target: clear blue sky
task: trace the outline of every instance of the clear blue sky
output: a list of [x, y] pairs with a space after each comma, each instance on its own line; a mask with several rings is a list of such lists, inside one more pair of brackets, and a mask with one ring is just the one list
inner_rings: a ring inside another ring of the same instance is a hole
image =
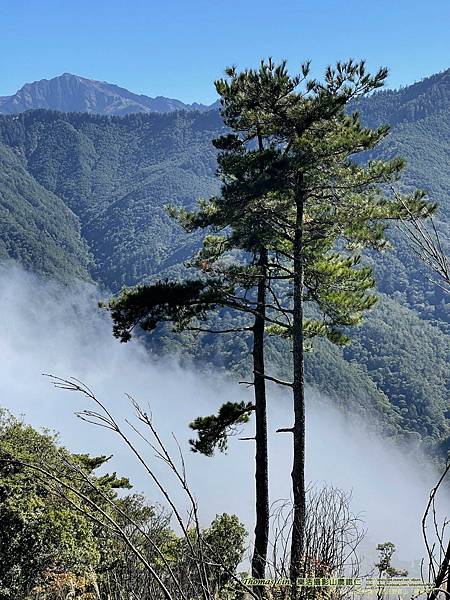
[[371, 69], [381, 65], [390, 67], [389, 87], [406, 85], [450, 66], [450, 0], [133, 0], [0, 0], [0, 95], [9, 95], [28, 82], [68, 72], [117, 84], [139, 93], [168, 96], [187, 101], [211, 102], [214, 98], [213, 80], [220, 76], [225, 65], [236, 64], [240, 67], [255, 66], [261, 57], [288, 58], [292, 70], [306, 58], [313, 60], [315, 74], [337, 59], [366, 58]]

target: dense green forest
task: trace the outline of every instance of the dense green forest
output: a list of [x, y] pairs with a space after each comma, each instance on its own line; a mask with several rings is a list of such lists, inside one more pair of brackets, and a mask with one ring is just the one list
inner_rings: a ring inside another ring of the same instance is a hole
[[[188, 238], [164, 210], [167, 203], [190, 207], [199, 196], [207, 197], [217, 192], [216, 154], [210, 140], [224, 130], [218, 112], [179, 112], [167, 114], [136, 114], [121, 118], [34, 110], [15, 116], [0, 116], [0, 214], [4, 224], [0, 233], [0, 257], [16, 259], [27, 267], [67, 281], [76, 277], [91, 278], [110, 292], [149, 279], [181, 273], [184, 261], [200, 241], [195, 236]], [[322, 341], [307, 358], [307, 382], [330, 395], [349, 411], [356, 407], [369, 417], [373, 413], [382, 414], [386, 430], [394, 435], [420, 436], [430, 451], [443, 455], [449, 447], [448, 366], [450, 359], [450, 304], [440, 288], [429, 282], [423, 267], [399, 232], [394, 230], [391, 236], [398, 249], [380, 260], [368, 254], [366, 261], [374, 264], [381, 294], [379, 303], [362, 328], [352, 334], [353, 344], [344, 350]], [[402, 186], [426, 188], [432, 200], [439, 203], [438, 226], [448, 237], [450, 226], [450, 177], [448, 167], [448, 140], [450, 136], [450, 70], [400, 90], [375, 93], [357, 106], [367, 124], [391, 123], [393, 130], [376, 155], [388, 158], [398, 154], [409, 161]], [[184, 361], [244, 372], [248, 366], [248, 345], [244, 335], [238, 343], [226, 336], [171, 335], [164, 330], [148, 343], [158, 352], [178, 351]], [[274, 339], [270, 348], [271, 363], [279, 374], [288, 373], [290, 357], [282, 340]], [[217, 316], [219, 322], [235, 321], [236, 316], [226, 311]]]

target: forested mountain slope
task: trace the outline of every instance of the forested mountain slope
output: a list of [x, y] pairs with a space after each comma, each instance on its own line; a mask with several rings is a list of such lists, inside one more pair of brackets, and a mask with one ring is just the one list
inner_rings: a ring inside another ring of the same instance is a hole
[[68, 207], [62, 199], [43, 187], [29, 172], [17, 152], [6, 145], [0, 143], [0, 212], [1, 218], [0, 259], [14, 259], [19, 261], [26, 267], [59, 278], [70, 280], [75, 277], [88, 278], [90, 258], [87, 245], [81, 236], [79, 219]]
[[111, 118], [81, 114], [66, 114], [41, 110], [28, 112], [12, 117], [0, 117], [0, 143], [16, 156], [23, 170], [19, 178], [26, 175], [47, 191], [49, 203], [54, 194], [80, 219], [83, 238], [88, 242], [95, 259], [92, 271], [93, 277], [115, 291], [125, 284], [132, 284], [183, 260], [188, 254], [186, 238], [165, 212], [164, 205], [170, 202], [182, 204], [192, 203], [198, 195], [211, 195], [218, 189], [215, 177], [215, 152], [210, 142], [221, 126], [218, 113], [183, 112], [164, 115], [133, 115], [123, 118]]
[[[423, 81], [396, 92], [381, 92], [364, 101], [359, 108], [366, 123], [375, 124], [386, 122], [391, 124], [391, 133], [377, 153], [386, 157], [401, 156], [408, 162], [401, 184], [407, 188], [420, 188], [427, 191], [431, 199], [439, 204], [436, 222], [446, 249], [450, 254], [450, 69]], [[400, 236], [393, 233], [398, 250], [382, 262], [377, 262], [377, 271], [382, 290], [419, 312], [422, 317], [432, 321], [445, 331], [450, 332], [450, 300], [439, 287], [431, 284], [421, 263]]]
[[[0, 237], [2, 256], [15, 258], [31, 268], [54, 275], [89, 275], [113, 291], [149, 277], [180, 273], [182, 261], [190, 255], [198, 240], [187, 238], [165, 213], [165, 203], [189, 205], [199, 196], [209, 196], [217, 191], [215, 152], [210, 141], [223, 128], [218, 113], [185, 111], [166, 114], [134, 114], [121, 118], [82, 114], [68, 114], [39, 110], [0, 118], [0, 153], [7, 159], [1, 173], [0, 195], [2, 227]], [[363, 328], [353, 332], [354, 344], [342, 351], [322, 342], [307, 360], [308, 381], [349, 407], [357, 406], [369, 416], [373, 410], [384, 415], [388, 431], [419, 436], [442, 453], [449, 445], [449, 429], [450, 299], [426, 279], [421, 264], [397, 233], [392, 234], [399, 248], [382, 259], [368, 255], [367, 260], [374, 263], [382, 292], [380, 303]], [[450, 84], [448, 71], [396, 92], [381, 92], [357, 106], [367, 123], [392, 122], [392, 131], [380, 151], [384, 156], [403, 155], [409, 162], [403, 185], [427, 188], [433, 200], [441, 203], [440, 228], [448, 233], [450, 218], [450, 154]], [[186, 334], [183, 339], [160, 332], [152, 348], [180, 352], [186, 359], [245, 372], [248, 352], [247, 340]], [[282, 341], [272, 341], [270, 363], [280, 373], [288, 373], [290, 357]], [[237, 318], [226, 312], [219, 317], [225, 321]], [[52, 243], [42, 243], [42, 235], [50, 236]], [[86, 243], [93, 258], [90, 266]]]
[[409, 86], [396, 90], [386, 90], [380, 91], [369, 97], [359, 100], [357, 107], [363, 116], [367, 126], [376, 126], [380, 123], [388, 123], [394, 126], [418, 121], [434, 114], [449, 110], [450, 92], [450, 69], [431, 76]]

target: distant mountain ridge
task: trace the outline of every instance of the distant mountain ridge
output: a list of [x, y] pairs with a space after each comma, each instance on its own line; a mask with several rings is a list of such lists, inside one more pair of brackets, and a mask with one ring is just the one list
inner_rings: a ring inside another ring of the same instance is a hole
[[134, 113], [165, 113], [180, 110], [190, 110], [206, 111], [217, 107], [217, 102], [209, 106], [197, 103], [186, 104], [178, 100], [160, 96], [152, 98], [145, 95], [132, 93], [126, 89], [113, 84], [89, 79], [68, 73], [64, 73], [60, 76], [50, 79], [45, 79], [26, 84], [13, 95], [0, 97], [0, 114], [16, 114], [28, 110], [40, 108], [65, 112], [84, 112], [114, 116], [122, 116]]

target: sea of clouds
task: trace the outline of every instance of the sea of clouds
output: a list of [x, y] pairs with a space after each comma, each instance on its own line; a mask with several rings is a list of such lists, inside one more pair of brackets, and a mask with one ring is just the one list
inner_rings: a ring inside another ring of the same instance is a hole
[[[0, 269], [0, 404], [33, 425], [59, 431], [62, 444], [74, 451], [113, 455], [108, 468], [130, 476], [136, 491], [142, 491], [151, 501], [160, 502], [161, 497], [129, 451], [110, 432], [82, 422], [73, 413], [90, 406], [81, 395], [54, 388], [43, 373], [49, 373], [65, 378], [74, 377], [86, 383], [119, 419], [130, 417], [132, 410], [125, 394], [130, 394], [143, 405], [151, 407], [155, 425], [172, 450], [177, 451], [172, 437], [174, 433], [184, 453], [189, 481], [198, 499], [202, 521], [205, 525], [221, 512], [236, 513], [251, 531], [254, 519], [254, 443], [231, 438], [228, 453], [209, 458], [190, 452], [188, 440], [192, 433], [187, 424], [197, 416], [211, 414], [225, 401], [251, 399], [251, 390], [212, 371], [207, 374], [181, 368], [175, 358], [150, 356], [139, 341], [122, 344], [112, 337], [109, 315], [96, 307], [101, 294], [96, 287], [84, 284], [68, 287], [33, 275], [12, 264], [1, 264]], [[349, 421], [325, 398], [310, 389], [307, 400], [307, 480], [319, 486], [326, 482], [352, 493], [352, 510], [363, 518], [367, 531], [362, 550], [372, 561], [376, 544], [389, 540], [396, 544], [398, 561], [415, 562], [424, 555], [420, 523], [429, 492], [438, 477], [433, 468], [412, 452], [402, 451], [357, 420]], [[275, 434], [277, 428], [291, 425], [291, 400], [290, 395], [269, 385], [269, 419], [271, 499], [288, 498], [290, 493], [291, 441], [289, 434]], [[163, 464], [154, 459], [149, 448], [141, 447], [180, 503], [183, 498]], [[254, 435], [251, 422], [242, 432], [243, 437]]]

